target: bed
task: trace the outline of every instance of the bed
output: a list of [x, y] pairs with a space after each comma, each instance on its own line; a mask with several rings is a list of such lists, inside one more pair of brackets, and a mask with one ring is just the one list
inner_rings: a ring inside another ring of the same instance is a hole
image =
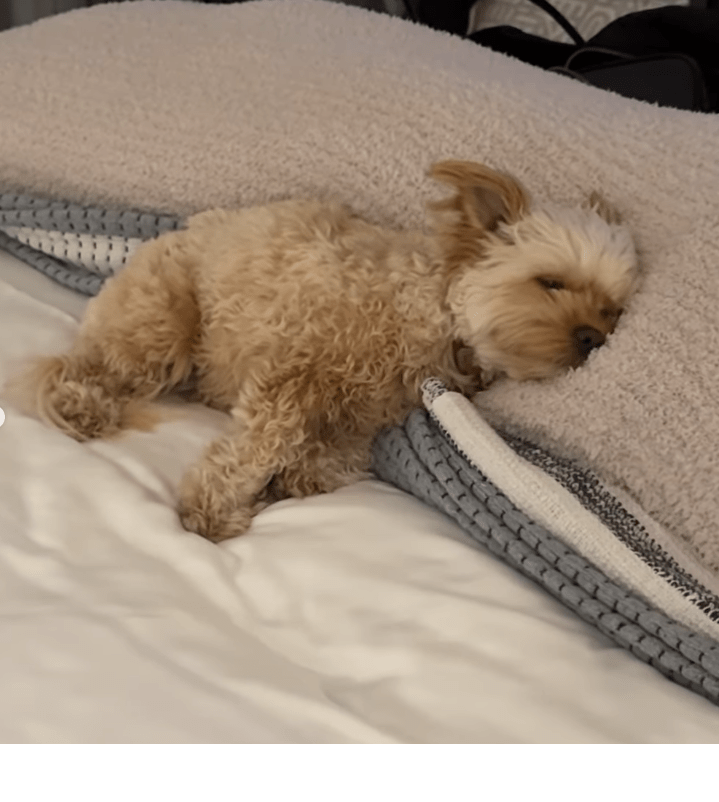
[[[259, 203], [291, 196], [339, 197], [372, 219], [397, 226], [421, 225], [424, 204], [434, 196], [424, 172], [432, 161], [446, 157], [480, 159], [519, 175], [538, 197], [571, 202], [597, 188], [619, 205], [637, 234], [646, 274], [643, 286], [614, 336], [582, 369], [556, 382], [518, 387], [501, 383], [469, 402], [428, 381], [425, 407], [377, 440], [374, 479], [323, 496], [279, 502], [258, 515], [248, 535], [216, 546], [182, 530], [174, 509], [178, 478], [227, 423], [221, 413], [168, 397], [164, 422], [152, 433], [134, 432], [116, 441], [78, 444], [19, 411], [1, 388], [0, 473], [0, 739], [4, 742], [294, 743], [719, 742], [719, 662], [714, 498], [717, 477], [716, 324], [711, 313], [719, 291], [711, 224], [719, 199], [719, 174], [711, 158], [718, 125], [713, 117], [646, 106], [535, 69], [445, 34], [371, 12], [316, 0], [263, 0], [228, 7], [167, 1], [102, 6], [70, 13], [0, 34], [2, 136], [0, 146], [0, 388], [29, 355], [60, 351], [70, 343], [87, 301], [142, 240], [208, 206]], [[608, 516], [587, 498], [588, 488], [612, 508]]]

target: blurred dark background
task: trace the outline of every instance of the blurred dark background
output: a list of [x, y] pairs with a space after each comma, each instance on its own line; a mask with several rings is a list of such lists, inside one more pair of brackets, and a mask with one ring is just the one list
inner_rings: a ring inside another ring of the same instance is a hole
[[[532, 14], [531, 4], [526, 0], [330, 0], [364, 7], [377, 11], [419, 20], [434, 27], [439, 27], [463, 34], [483, 24], [511, 24], [513, 15], [526, 19], [528, 14]], [[581, 20], [575, 18], [582, 15], [581, 7], [586, 7], [588, 14], [606, 24], [613, 18], [631, 12], [664, 5], [680, 5], [704, 8], [719, 8], [719, 0], [619, 0], [552, 0], [554, 5], [571, 20], [574, 25], [581, 30]], [[99, 5], [105, 2], [118, 2], [123, 0], [0, 0], [0, 30], [29, 23], [39, 18], [81, 7]], [[184, 1], [226, 3], [235, 2], [239, 0], [186, 0]]]

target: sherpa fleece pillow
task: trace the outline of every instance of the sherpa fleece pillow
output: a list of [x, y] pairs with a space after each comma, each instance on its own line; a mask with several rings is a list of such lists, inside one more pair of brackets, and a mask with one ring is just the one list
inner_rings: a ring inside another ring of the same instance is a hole
[[719, 322], [719, 252], [714, 225], [719, 215], [718, 118], [652, 107], [553, 75], [435, 31], [357, 9], [316, 0], [278, 0], [218, 6], [166, 1], [106, 5], [74, 12], [4, 33], [0, 57], [0, 189], [101, 206], [152, 210], [181, 216], [211, 206], [261, 203], [290, 196], [336, 196], [377, 222], [405, 226], [422, 224], [424, 203], [437, 192], [424, 175], [431, 162], [443, 158], [476, 159], [517, 175], [537, 199], [576, 204], [594, 189], [618, 206], [637, 237], [646, 277], [611, 339], [582, 368], [555, 382], [520, 385], [502, 382], [480, 396], [477, 403], [493, 421], [586, 462], [625, 489], [674, 534], [692, 544], [708, 565], [719, 569]]

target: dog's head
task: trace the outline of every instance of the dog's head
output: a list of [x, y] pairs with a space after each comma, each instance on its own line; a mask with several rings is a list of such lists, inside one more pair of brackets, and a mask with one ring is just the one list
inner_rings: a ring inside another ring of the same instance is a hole
[[637, 259], [632, 239], [616, 213], [595, 194], [581, 207], [532, 209], [527, 191], [512, 177], [472, 162], [450, 161], [435, 164], [429, 175], [455, 188], [455, 195], [432, 206], [439, 213], [437, 231], [448, 277], [447, 301], [454, 317], [457, 337], [472, 349], [485, 376], [505, 375], [519, 380], [546, 378], [581, 364], [611, 333], [638, 278]]

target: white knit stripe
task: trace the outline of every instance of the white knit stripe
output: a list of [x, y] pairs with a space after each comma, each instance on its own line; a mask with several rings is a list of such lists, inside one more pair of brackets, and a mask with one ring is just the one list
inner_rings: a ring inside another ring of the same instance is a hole
[[8, 226], [1, 229], [10, 237], [43, 253], [85, 268], [104, 276], [111, 276], [124, 266], [142, 241], [137, 238], [129, 238], [91, 234], [81, 234], [23, 227]]
[[[433, 399], [429, 398], [426, 403], [455, 444], [478, 469], [523, 512], [592, 563], [614, 581], [620, 583], [672, 618], [697, 632], [719, 640], [719, 625], [660, 576], [620, 540], [592, 513], [585, 508], [569, 491], [539, 468], [529, 463], [516, 454], [483, 419], [472, 403], [458, 393], [446, 392]], [[666, 538], [662, 544], [676, 562], [692, 576], [703, 579], [708, 575], [690, 556], [679, 550], [668, 550]], [[717, 592], [716, 581], [707, 590]]]

